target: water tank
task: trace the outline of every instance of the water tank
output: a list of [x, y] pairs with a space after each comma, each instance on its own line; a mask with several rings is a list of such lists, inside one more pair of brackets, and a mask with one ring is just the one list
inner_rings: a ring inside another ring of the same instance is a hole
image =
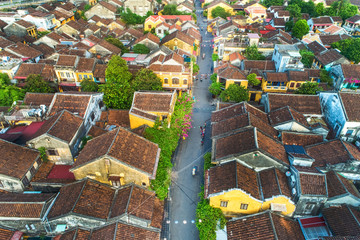
[[292, 194], [295, 195], [296, 193], [296, 189], [294, 188], [292, 188]]

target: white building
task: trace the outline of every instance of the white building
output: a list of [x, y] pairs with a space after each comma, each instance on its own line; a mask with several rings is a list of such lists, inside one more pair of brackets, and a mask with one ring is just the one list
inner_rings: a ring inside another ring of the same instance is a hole
[[276, 71], [279, 72], [283, 72], [289, 70], [303, 70], [304, 66], [301, 62], [301, 55], [300, 55], [298, 47], [295, 45], [276, 44], [274, 48], [274, 53], [273, 51], [272, 59], [275, 63]]
[[46, 30], [50, 30], [54, 28], [55, 26], [54, 21], [55, 23], [55, 18], [54, 14], [42, 12], [38, 11], [39, 12], [33, 12], [28, 14], [24, 16], [23, 17], [22, 19], [28, 22], [29, 22], [33, 23], [36, 27], [37, 29], [42, 28]]

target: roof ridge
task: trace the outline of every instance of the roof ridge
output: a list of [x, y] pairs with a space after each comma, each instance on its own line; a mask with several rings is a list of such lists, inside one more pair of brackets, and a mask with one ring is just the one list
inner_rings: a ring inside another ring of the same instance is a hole
[[264, 201], [264, 197], [262, 185], [261, 181], [260, 172], [262, 171], [256, 172], [255, 170], [256, 176], [256, 178], [259, 192], [260, 196], [260, 199], [258, 200]]
[[130, 202], [132, 194], [134, 188], [134, 184], [131, 184], [131, 189], [129, 194], [129, 198], [126, 206], [125, 213], [127, 214], [128, 213], [128, 209]]
[[268, 212], [270, 220], [270, 221], [274, 234], [275, 239], [278, 239], [276, 240], [280, 239], [278, 238], [274, 222], [273, 221], [272, 215], [270, 211]]
[[[62, 110], [56, 120], [51, 126], [45, 133], [48, 133], [56, 124], [59, 120], [63, 114], [65, 110]], [[52, 116], [55, 117], [55, 116], [56, 115]]]
[[350, 212], [353, 218], [354, 218], [360, 228], [360, 223], [354, 214], [352, 210], [349, 205], [346, 204], [346, 206]]
[[113, 198], [110, 208], [107, 218], [108, 221], [112, 213], [112, 209], [115, 203], [116, 198], [118, 194], [119, 189], [117, 188], [116, 187], [115, 193], [113, 197]]
[[115, 141], [120, 129], [120, 127], [119, 127], [115, 130], [117, 131], [112, 142], [109, 147], [107, 151], [104, 155], [108, 155]]
[[352, 195], [348, 190], [338, 175], [337, 172], [336, 172], [333, 170], [332, 170], [334, 173], [336, 177], [340, 183], [347, 193], [351, 194]]
[[88, 177], [87, 179], [86, 177], [84, 181], [83, 180], [83, 185], [81, 189], [80, 194], [79, 194], [77, 199], [74, 204], [71, 210], [71, 212], [73, 212], [75, 207], [77, 204], [84, 189], [86, 185], [87, 181], [89, 181]]
[[275, 174], [276, 181], [280, 191], [280, 194], [283, 195], [281, 187], [279, 181], [276, 169], [274, 167], [273, 170]]

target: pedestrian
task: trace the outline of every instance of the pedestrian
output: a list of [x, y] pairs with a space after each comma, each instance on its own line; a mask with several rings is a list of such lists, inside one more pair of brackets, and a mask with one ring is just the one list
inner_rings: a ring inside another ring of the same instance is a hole
[[201, 135], [203, 131], [203, 127], [201, 126], [200, 126], [200, 131]]

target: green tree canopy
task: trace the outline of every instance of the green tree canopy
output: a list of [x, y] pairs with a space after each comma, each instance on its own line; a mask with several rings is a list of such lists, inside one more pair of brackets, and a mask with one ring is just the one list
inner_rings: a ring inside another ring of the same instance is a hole
[[286, 22], [285, 25], [285, 31], [287, 32], [291, 32], [294, 25], [294, 21], [292, 20], [290, 20]]
[[315, 82], [306, 82], [302, 84], [301, 85], [295, 92], [297, 94], [303, 94], [312, 95], [316, 95], [316, 92], [324, 90], [320, 87], [319, 88], [319, 83]]
[[137, 73], [135, 77], [132, 82], [132, 86], [135, 91], [142, 90], [156, 90], [158, 91], [163, 90], [162, 83], [161, 79], [151, 70], [146, 68], [144, 68], [137, 72]]
[[199, 65], [198, 65], [194, 63], [193, 66], [193, 75], [195, 75], [199, 72], [200, 68]]
[[290, 15], [290, 17], [295, 18], [300, 18], [302, 16], [301, 12], [301, 8], [296, 4], [292, 4], [290, 5], [285, 9], [289, 11]]
[[328, 86], [333, 86], [333, 80], [330, 76], [328, 72], [329, 71], [327, 71], [324, 69], [322, 69], [320, 73], [320, 81], [323, 82], [327, 83]]
[[250, 74], [247, 76], [248, 83], [249, 82], [251, 85], [256, 86], [258, 85], [262, 82], [256, 78], [258, 76], [254, 73]]
[[97, 92], [99, 88], [98, 84], [93, 81], [94, 80], [88, 79], [83, 79], [80, 84], [81, 86], [81, 91], [84, 92]]
[[124, 53], [128, 53], [129, 51], [123, 44], [119, 39], [111, 37], [112, 36], [107, 36], [105, 39], [106, 41], [115, 46], [121, 49], [121, 53], [123, 54]]
[[132, 74], [128, 71], [128, 67], [126, 61], [119, 56], [112, 56], [112, 57], [108, 63], [108, 65], [105, 73], [107, 82], [109, 82], [130, 83], [132, 78]]
[[306, 20], [302, 19], [300, 20], [298, 20], [294, 25], [292, 29], [292, 35], [297, 38], [301, 40], [303, 36], [307, 34], [309, 31], [309, 27]]
[[325, 8], [323, 3], [318, 3], [315, 8], [315, 12], [316, 16], [323, 16], [325, 12]]
[[274, 6], [282, 6], [284, 5], [284, 1], [282, 0], [263, 0], [261, 3], [267, 7]]
[[150, 49], [146, 46], [143, 44], [137, 44], [133, 47], [133, 51], [136, 53], [143, 54], [148, 54], [150, 51]]
[[213, 53], [212, 56], [212, 61], [217, 61], [219, 58], [218, 54]]
[[304, 65], [307, 68], [311, 68], [314, 58], [314, 53], [310, 51], [308, 51], [304, 49], [302, 49], [301, 51], [300, 49], [300, 54], [302, 58], [301, 61]]
[[129, 25], [142, 24], [145, 22], [146, 18], [153, 14], [153, 13], [149, 11], [146, 15], [147, 16], [143, 16], [143, 17], [134, 13], [128, 8], [127, 7], [126, 11], [122, 11], [120, 14], [121, 19], [127, 24]]
[[177, 5], [175, 4], [167, 4], [166, 6], [165, 4], [162, 14], [165, 15], [183, 15], [186, 14], [181, 11], [178, 11], [177, 9]]
[[5, 85], [0, 87], [0, 106], [10, 106], [12, 105], [14, 101], [22, 100], [24, 98], [24, 94], [25, 95], [23, 90], [13, 85]]
[[336, 48], [340, 50], [343, 55], [351, 61], [355, 62], [356, 64], [360, 62], [360, 39], [358, 38], [351, 38], [343, 40], [336, 42], [331, 45], [333, 47], [331, 48]]
[[258, 50], [258, 49], [256, 45], [251, 45], [246, 48], [244, 52], [244, 56], [249, 60], [265, 60], [265, 56], [262, 55]]
[[9, 76], [5, 73], [0, 73], [0, 87], [4, 87], [10, 84], [10, 80]]
[[232, 15], [223, 8], [219, 6], [218, 6], [213, 9], [212, 8], [211, 15], [213, 18], [220, 17], [224, 19], [225, 19], [230, 16]]
[[351, 4], [349, 0], [339, 0], [332, 3], [330, 8], [325, 9], [325, 13], [328, 15], [333, 16], [339, 16], [344, 20], [353, 16], [357, 14], [358, 12], [358, 7], [352, 4]]
[[25, 83], [25, 87], [24, 85], [25, 92], [31, 92], [46, 93], [50, 93], [54, 92], [54, 89], [50, 87], [50, 83], [44, 80], [43, 80], [42, 76], [38, 74], [31, 74], [26, 78]]
[[224, 87], [222, 83], [218, 82], [213, 82], [209, 87], [209, 89], [210, 93], [211, 93], [216, 96], [220, 95]]
[[134, 92], [129, 83], [107, 82], [106, 83], [99, 86], [100, 92], [104, 92], [103, 100], [105, 104], [108, 108], [119, 109], [130, 109], [132, 102], [133, 94]]
[[227, 89], [224, 90], [220, 95], [221, 100], [226, 102], [230, 101], [232, 102], [236, 102], [247, 101], [249, 97], [249, 94], [248, 89], [245, 88], [236, 84], [230, 84]]
[[213, 73], [210, 77], [210, 79], [213, 83], [217, 81], [217, 73]]

